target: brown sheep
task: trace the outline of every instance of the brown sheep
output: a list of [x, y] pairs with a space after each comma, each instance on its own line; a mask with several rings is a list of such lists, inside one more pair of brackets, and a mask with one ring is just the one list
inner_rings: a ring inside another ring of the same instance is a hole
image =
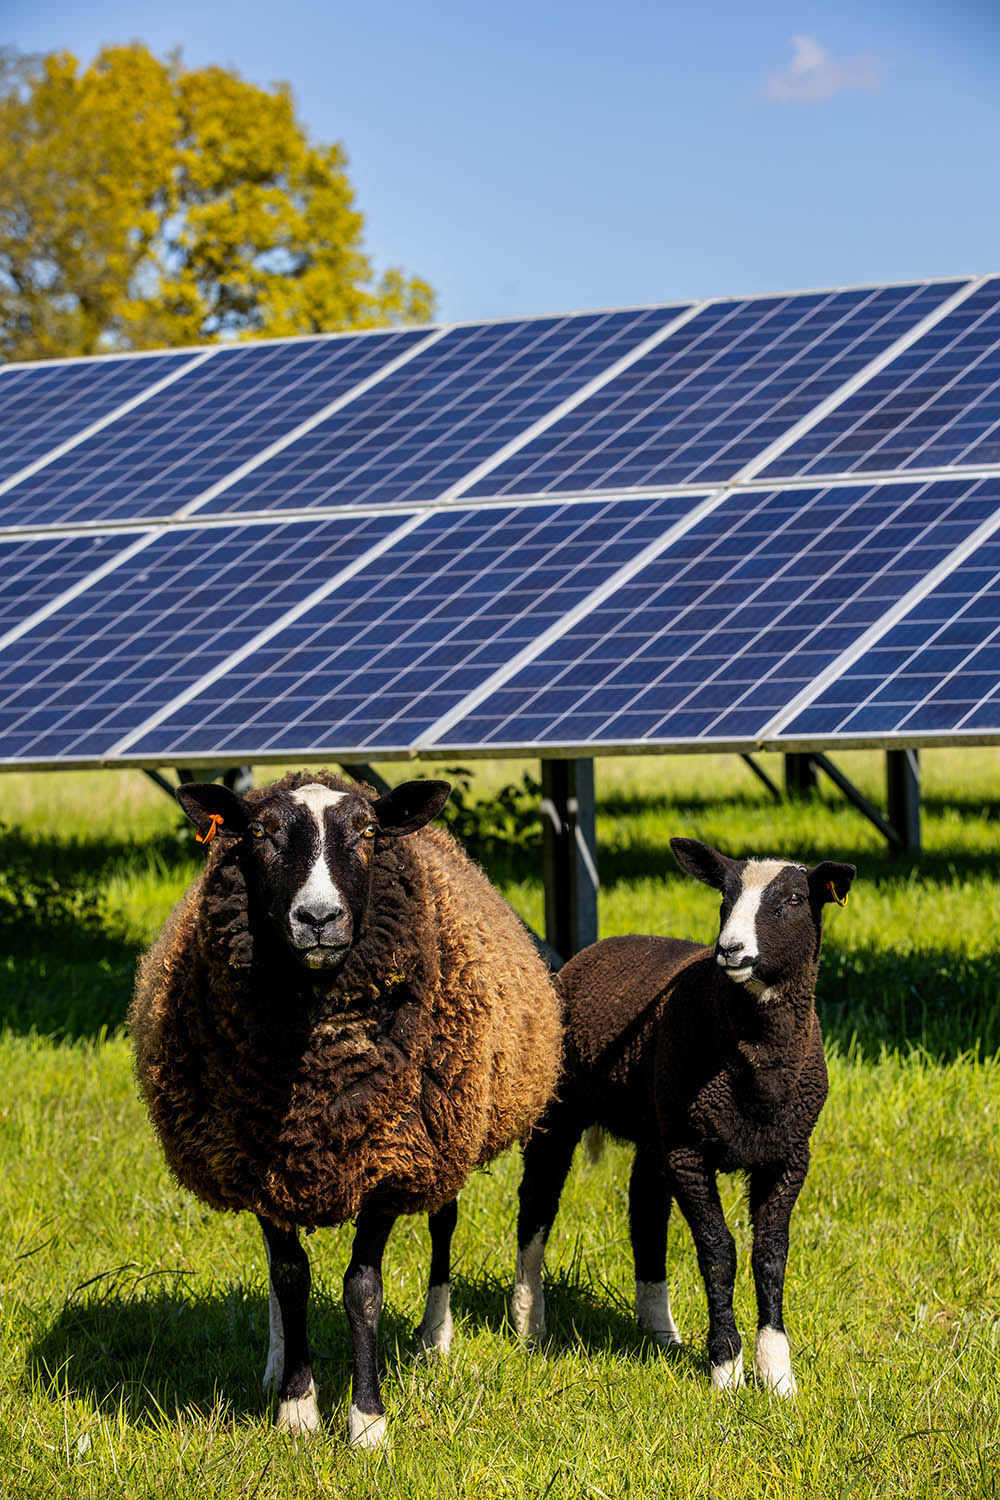
[[310, 1269], [296, 1230], [358, 1221], [343, 1293], [355, 1351], [349, 1438], [357, 1446], [377, 1446], [386, 1431], [376, 1367], [382, 1251], [398, 1214], [429, 1211], [433, 1255], [421, 1337], [425, 1347], [445, 1350], [450, 1342], [450, 1247], [458, 1193], [472, 1171], [527, 1134], [552, 1093], [561, 1059], [558, 1005], [548, 973], [519, 919], [445, 831], [423, 826], [440, 812], [450, 789], [444, 782], [409, 782], [380, 797], [331, 773], [297, 772], [242, 797], [217, 784], [182, 786], [177, 797], [209, 846], [207, 863], [140, 964], [130, 1018], [139, 1081], [169, 1165], [179, 1181], [214, 1208], [255, 1212], [263, 1230], [270, 1268], [271, 1345], [264, 1382], [279, 1387], [279, 1426], [297, 1433], [319, 1424], [306, 1330]]

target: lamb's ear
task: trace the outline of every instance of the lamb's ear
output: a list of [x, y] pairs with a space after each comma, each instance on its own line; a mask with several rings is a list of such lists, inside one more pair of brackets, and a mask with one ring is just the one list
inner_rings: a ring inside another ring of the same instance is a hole
[[381, 835], [387, 837], [403, 836], [416, 831], [438, 815], [446, 802], [451, 790], [450, 783], [433, 780], [414, 780], [397, 786], [373, 802], [372, 806], [378, 820]]
[[839, 905], [846, 905], [847, 896], [856, 875], [856, 867], [850, 864], [831, 861], [822, 861], [807, 872], [807, 877], [813, 900], [820, 904], [827, 902], [835, 902]]
[[724, 888], [726, 874], [737, 862], [702, 842], [691, 839], [677, 837], [670, 839], [670, 846], [681, 868], [698, 880], [720, 891]]
[[244, 799], [221, 783], [186, 783], [176, 788], [175, 795], [186, 815], [198, 828], [198, 842], [210, 842], [217, 832], [238, 836], [245, 834], [251, 814]]

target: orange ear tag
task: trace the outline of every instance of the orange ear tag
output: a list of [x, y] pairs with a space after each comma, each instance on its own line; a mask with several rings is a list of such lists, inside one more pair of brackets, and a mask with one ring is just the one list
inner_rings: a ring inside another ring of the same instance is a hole
[[839, 895], [833, 882], [827, 882], [827, 888], [832, 898], [839, 906], [844, 907], [848, 904], [849, 894], [849, 890], [845, 893], [843, 897]]
[[223, 816], [217, 813], [210, 814], [210, 827], [205, 831], [198, 830], [195, 835], [196, 842], [206, 844], [210, 843], [216, 835], [219, 827], [223, 822]]

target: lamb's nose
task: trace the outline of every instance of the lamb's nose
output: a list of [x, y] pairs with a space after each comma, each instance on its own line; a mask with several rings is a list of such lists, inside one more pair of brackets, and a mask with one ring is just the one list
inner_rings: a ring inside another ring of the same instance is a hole
[[717, 943], [716, 951], [719, 962], [727, 966], [734, 966], [737, 962], [745, 957], [743, 944], [738, 941], [727, 944]]
[[326, 925], [339, 919], [343, 914], [343, 906], [322, 909], [299, 906], [293, 913], [293, 919], [302, 924], [320, 929]]

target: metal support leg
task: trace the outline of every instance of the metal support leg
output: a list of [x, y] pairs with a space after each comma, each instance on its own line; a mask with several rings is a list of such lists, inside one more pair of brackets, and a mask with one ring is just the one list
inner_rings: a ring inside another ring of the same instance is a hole
[[921, 848], [921, 812], [920, 805], [921, 783], [918, 751], [914, 749], [886, 751], [888, 819], [899, 835], [901, 851], [914, 854], [919, 853]]
[[789, 753], [784, 755], [785, 767], [785, 784], [786, 794], [791, 798], [809, 795], [817, 789], [816, 768], [811, 755], [803, 753]]
[[598, 938], [598, 877], [596, 849], [594, 779], [593, 760], [546, 760], [542, 762], [543, 875], [545, 890], [545, 939], [566, 959]]

